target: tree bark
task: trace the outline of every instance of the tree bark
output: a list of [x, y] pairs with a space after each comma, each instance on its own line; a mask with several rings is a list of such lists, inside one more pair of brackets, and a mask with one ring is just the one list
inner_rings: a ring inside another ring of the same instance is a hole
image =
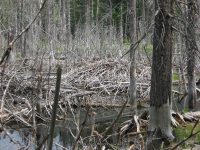
[[[41, 26], [42, 30], [41, 37], [42, 40], [46, 40], [46, 34], [48, 27], [48, 7], [44, 7], [41, 13]], [[40, 3], [40, 8], [42, 6], [43, 2], [44, 1], [40, 0], [39, 5]], [[44, 4], [47, 6], [47, 3]]]
[[[130, 52], [130, 58], [131, 62], [130, 67], [130, 77], [129, 94], [130, 99], [129, 103], [130, 103], [132, 107], [136, 109], [136, 63], [135, 50], [132, 49]], [[129, 30], [131, 31], [129, 31], [131, 39], [131, 47], [134, 47], [132, 46], [136, 41], [136, 0], [129, 0], [129, 5], [128, 3], [129, 11]]]
[[112, 15], [113, 4], [112, 0], [108, 0], [109, 6], [109, 14], [108, 21], [109, 35], [109, 43], [112, 44], [113, 42], [113, 23], [112, 25], [113, 17], [112, 18], [113, 13]]
[[[152, 74], [151, 79], [150, 102], [150, 109], [149, 111], [150, 115], [150, 119], [149, 123], [148, 132], [147, 149], [155, 149], [153, 148], [159, 149], [160, 146], [163, 139], [171, 140], [174, 138], [172, 134], [171, 127], [171, 96], [172, 74], [172, 49], [173, 43], [172, 24], [172, 20], [171, 16], [173, 15], [173, 0], [155, 0], [155, 8], [156, 12], [155, 19], [155, 23], [153, 41], [153, 51]], [[154, 140], [158, 138], [160, 140]]]
[[70, 11], [71, 5], [71, 0], [67, 0], [65, 1], [66, 3], [66, 34], [67, 46], [67, 50], [68, 52], [71, 46], [72, 37], [71, 28], [71, 15]]
[[119, 29], [119, 33], [120, 37], [119, 35], [120, 40], [120, 44], [122, 48], [123, 42], [123, 5], [121, 2], [120, 9], [120, 18]]
[[123, 3], [121, 3], [120, 6], [120, 14], [119, 27], [118, 31], [119, 30], [118, 32], [119, 36], [118, 38], [119, 38], [120, 49], [119, 47], [118, 54], [120, 58], [122, 56], [123, 42]]
[[96, 24], [98, 24], [99, 18], [99, 0], [97, 0], [96, 3], [97, 3], [96, 6]]
[[86, 48], [87, 48], [91, 47], [89, 46], [90, 44], [90, 39], [89, 35], [90, 37], [90, 32], [91, 18], [91, 0], [85, 0], [85, 32], [86, 44]]
[[65, 0], [60, 0], [60, 7], [59, 5], [60, 9], [60, 26], [61, 24], [60, 28], [61, 34], [60, 32], [61, 41], [66, 42], [67, 38], [66, 37], [66, 30], [67, 32], [66, 26], [67, 28], [66, 21], [66, 11]]
[[188, 8], [187, 15], [186, 32], [186, 40], [187, 58], [187, 64], [188, 82], [188, 108], [192, 110], [193, 109], [195, 109], [196, 101], [196, 89], [195, 72], [196, 53], [198, 50], [198, 49], [196, 41], [196, 35], [195, 26], [197, 22], [197, 16], [196, 12], [197, 10], [196, 5], [196, 1], [194, 0], [188, 0]]

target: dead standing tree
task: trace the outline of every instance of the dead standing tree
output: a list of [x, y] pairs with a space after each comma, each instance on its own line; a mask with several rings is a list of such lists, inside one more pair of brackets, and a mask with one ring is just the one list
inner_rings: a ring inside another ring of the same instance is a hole
[[136, 41], [136, 8], [136, 1], [134, 0], [130, 0], [128, 1], [129, 11], [129, 27], [131, 39], [130, 57], [130, 62], [131, 60], [130, 67], [130, 81], [129, 92], [130, 102], [129, 102], [134, 109], [135, 112], [133, 113], [136, 113], [136, 82], [136, 55], [135, 51], [136, 51], [133, 46]]
[[173, 38], [172, 27], [173, 21], [172, 23], [173, 9], [173, 0], [155, 0], [155, 22], [153, 40], [153, 50], [152, 73], [151, 79], [150, 102], [150, 107], [149, 111], [150, 117], [148, 131], [147, 149], [149, 150], [156, 149], [160, 149], [161, 144], [164, 138], [166, 140], [171, 140], [174, 138], [172, 134], [171, 127], [171, 96], [172, 74], [172, 54]]
[[187, 20], [185, 28], [186, 32], [186, 40], [187, 58], [187, 65], [188, 83], [188, 108], [191, 109], [195, 109], [196, 101], [197, 97], [196, 96], [196, 87], [195, 72], [196, 54], [198, 50], [196, 39], [196, 31], [195, 26], [197, 23], [197, 9], [196, 0], [187, 0], [187, 9], [186, 13], [187, 17]]

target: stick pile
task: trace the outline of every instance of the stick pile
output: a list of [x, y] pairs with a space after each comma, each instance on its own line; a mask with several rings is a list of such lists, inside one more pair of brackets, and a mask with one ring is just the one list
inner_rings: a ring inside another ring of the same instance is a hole
[[[60, 109], [63, 105], [79, 105], [86, 106], [84, 105], [107, 106], [121, 106], [125, 102], [128, 97], [129, 75], [129, 66], [128, 61], [109, 59], [108, 60], [90, 61], [80, 64], [70, 64], [67, 69], [63, 67], [63, 70], [66, 69], [62, 75], [60, 94], [60, 103], [59, 101]], [[38, 64], [31, 64], [16, 63], [15, 65], [1, 66], [1, 91], [0, 98], [2, 99], [1, 104], [2, 112], [4, 111], [0, 117], [5, 117], [5, 112], [9, 117], [14, 116], [16, 112], [24, 123], [23, 115], [31, 119], [32, 110], [34, 110], [38, 103], [43, 111], [50, 115], [54, 93], [56, 76], [55, 71], [56, 67], [48, 66], [48, 62], [43, 61], [38, 61]], [[137, 92], [139, 100], [148, 98], [150, 89], [150, 67], [138, 63], [137, 76]]]

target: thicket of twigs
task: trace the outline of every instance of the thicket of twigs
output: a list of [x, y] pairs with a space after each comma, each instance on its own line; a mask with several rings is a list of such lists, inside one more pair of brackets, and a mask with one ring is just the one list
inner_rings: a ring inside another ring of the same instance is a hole
[[[129, 82], [129, 76], [128, 61], [123, 60], [111, 59], [112, 58], [105, 60], [92, 60], [87, 62], [73, 63], [68, 65], [67, 67], [63, 65], [63, 70], [60, 93], [60, 105], [68, 103], [76, 106], [79, 102], [84, 106], [88, 105], [95, 106], [121, 106], [125, 101], [128, 97], [127, 93]], [[52, 103], [55, 88], [55, 84], [56, 74], [55, 75], [56, 64], [51, 64], [47, 67], [48, 61], [42, 60], [37, 63], [36, 62], [32, 63], [29, 61], [25, 63], [23, 62], [18, 62], [14, 64], [7, 64], [1, 67], [1, 100], [2, 98], [1, 107], [2, 111], [10, 110], [14, 113], [16, 112], [24, 114], [31, 115], [30, 111], [32, 110], [32, 103], [40, 103], [42, 108], [46, 108], [45, 112], [49, 112], [51, 110], [47, 110]], [[139, 97], [138, 98], [142, 99], [148, 98], [149, 93], [150, 81], [150, 67], [142, 64], [138, 64], [137, 75], [137, 89]]]
[[[110, 126], [102, 134], [94, 130], [93, 133], [100, 143], [108, 142], [106, 140], [110, 135], [110, 130], [119, 120], [123, 111], [128, 104], [123, 105], [128, 99], [129, 71], [129, 63], [127, 60], [110, 58], [102, 60], [103, 59], [93, 59], [86, 61], [66, 63], [63, 59], [53, 63], [44, 57], [25, 61], [16, 61], [16, 63], [1, 65], [1, 93], [0, 97], [1, 99], [1, 112], [0, 117], [3, 124], [4, 125], [11, 123], [14, 121], [27, 126], [35, 128], [37, 121], [49, 122], [51, 118], [52, 112], [53, 99], [55, 94], [56, 75], [57, 63], [61, 64], [63, 70], [62, 74], [59, 105], [58, 110], [57, 119], [62, 119], [68, 110], [69, 111], [74, 112], [73, 108], [82, 107], [82, 106], [86, 108], [99, 107], [110, 108], [110, 106], [115, 107], [120, 107], [121, 110], [116, 118]], [[134, 138], [138, 143], [137, 147], [144, 147], [144, 139], [143, 135], [148, 124], [148, 112], [143, 112], [143, 113], [122, 124], [121, 129], [117, 133], [122, 140], [127, 140], [127, 133], [129, 138]], [[150, 83], [150, 66], [144, 61], [137, 65], [137, 89], [138, 101], [146, 103], [149, 99]], [[175, 127], [180, 126], [188, 121], [196, 121], [200, 117], [199, 112], [181, 114], [177, 112], [172, 112], [172, 123]], [[86, 113], [86, 120], [94, 118], [90, 108]], [[74, 140], [78, 142], [80, 137], [78, 137]], [[84, 121], [82, 128], [86, 125]]]

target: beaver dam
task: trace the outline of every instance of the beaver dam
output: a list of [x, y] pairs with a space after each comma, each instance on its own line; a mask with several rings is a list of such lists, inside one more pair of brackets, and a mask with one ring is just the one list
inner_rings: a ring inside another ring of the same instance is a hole
[[[139, 116], [132, 121], [132, 110], [127, 102], [128, 98], [129, 74], [129, 63], [125, 60], [112, 59], [102, 60], [94, 59], [80, 62], [69, 62], [61, 60], [57, 62], [62, 65], [62, 72], [58, 108], [56, 116], [56, 122], [53, 149], [95, 149], [99, 147], [107, 147], [111, 149], [127, 149], [129, 138], [135, 138], [138, 148], [143, 149], [146, 136], [146, 129], [148, 121], [148, 114], [151, 70], [148, 64], [144, 62], [137, 65], [137, 96]], [[8, 64], [1, 66], [1, 87], [0, 91], [1, 105], [1, 111], [0, 115], [1, 123], [0, 146], [4, 149], [45, 149], [47, 143], [50, 120], [51, 120], [56, 82], [56, 63], [52, 63], [49, 59], [39, 58], [32, 60], [17, 61], [15, 64]], [[184, 85], [176, 78], [173, 89], [174, 109], [172, 123], [175, 127], [181, 126], [187, 122], [196, 122], [200, 116], [200, 112], [186, 113], [182, 114], [177, 112], [183, 109], [183, 100], [185, 96], [181, 89]]]

